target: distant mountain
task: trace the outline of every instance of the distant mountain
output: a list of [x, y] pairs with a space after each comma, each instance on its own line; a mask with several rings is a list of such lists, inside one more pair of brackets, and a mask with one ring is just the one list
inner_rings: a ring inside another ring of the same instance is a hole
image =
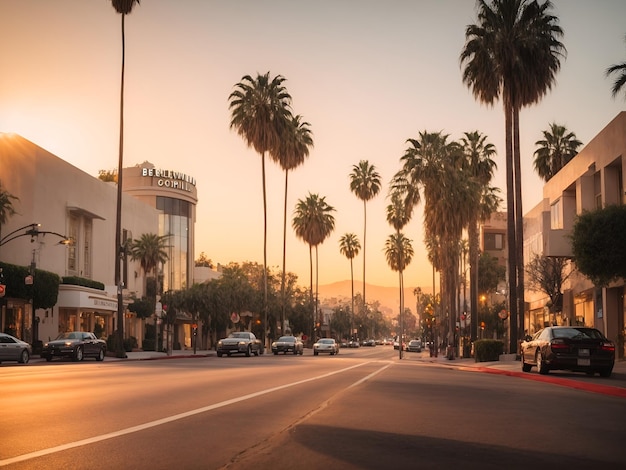
[[[399, 313], [399, 287], [388, 287], [366, 284], [366, 300], [368, 303], [376, 301], [380, 303], [382, 313], [388, 317], [396, 317]], [[320, 302], [324, 305], [331, 307], [341, 304], [350, 305], [351, 299], [351, 281], [347, 280], [319, 286], [319, 292]], [[413, 293], [414, 287], [405, 287], [405, 308], [410, 308], [414, 314], [416, 311], [416, 299]], [[362, 293], [363, 281], [355, 281], [354, 286], [355, 294]]]

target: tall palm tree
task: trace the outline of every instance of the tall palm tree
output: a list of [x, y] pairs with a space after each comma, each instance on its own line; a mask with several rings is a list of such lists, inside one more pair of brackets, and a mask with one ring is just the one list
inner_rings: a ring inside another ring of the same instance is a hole
[[363, 299], [363, 308], [365, 308], [366, 302], [366, 237], [367, 217], [366, 206], [367, 202], [375, 197], [379, 192], [381, 188], [381, 178], [374, 165], [370, 165], [367, 160], [361, 160], [358, 165], [354, 165], [350, 174], [350, 189], [359, 199], [363, 201], [364, 211], [364, 224], [363, 247], [363, 291], [362, 295]]
[[358, 254], [361, 248], [361, 245], [355, 233], [346, 233], [339, 239], [340, 247], [340, 253], [347, 257], [350, 261], [351, 277], [351, 314], [350, 318], [351, 322], [350, 327], [350, 339], [352, 339], [354, 328], [354, 283], [353, 264], [353, 260]]
[[[612, 95], [614, 99], [624, 87], [625, 86], [626, 82], [626, 62], [621, 63], [612, 65], [605, 72], [607, 77], [615, 73], [616, 77], [614, 83], [612, 87]], [[626, 35], [625, 38], [626, 41]]]
[[246, 142], [248, 146], [253, 148], [261, 155], [264, 222], [264, 269], [263, 282], [264, 300], [263, 304], [264, 316], [264, 339], [266, 343], [268, 304], [267, 255], [267, 201], [266, 190], [265, 157], [267, 153], [276, 152], [279, 148], [281, 136], [283, 136], [289, 122], [291, 97], [283, 85], [285, 78], [279, 75], [271, 79], [269, 71], [263, 75], [257, 74], [256, 79], [246, 74], [235, 86], [235, 90], [229, 95], [229, 108], [231, 112], [230, 128], [235, 130]]
[[[405, 266], [409, 264], [413, 254], [411, 243], [400, 231], [407, 225], [410, 220], [412, 213], [405, 205], [402, 192], [391, 185], [390, 202], [386, 209], [386, 215], [387, 221], [396, 231], [395, 235], [391, 235], [387, 240], [385, 248], [386, 258], [391, 268], [399, 273], [400, 329], [400, 337], [399, 344], [401, 347], [404, 335], [404, 290], [403, 273]], [[399, 346], [399, 358], [402, 359], [403, 349]], [[408, 260], [405, 256], [409, 256]]]
[[278, 150], [273, 158], [277, 161], [285, 172], [283, 240], [283, 265], [281, 283], [281, 331], [284, 333], [286, 300], [285, 295], [286, 269], [286, 241], [287, 219], [288, 189], [288, 177], [289, 171], [300, 166], [309, 155], [310, 150], [313, 146], [313, 141], [312, 134], [309, 128], [310, 124], [302, 119], [300, 115], [293, 116], [289, 115], [283, 138], [281, 138]]
[[419, 139], [409, 139], [410, 145], [401, 160], [403, 167], [392, 179], [392, 188], [402, 193], [407, 209], [411, 210], [420, 200], [419, 192], [423, 191], [424, 203], [424, 221], [426, 237], [430, 240], [436, 240], [432, 247], [436, 252], [429, 255], [433, 259], [439, 259], [445, 302], [449, 310], [448, 341], [451, 346], [455, 329], [456, 311], [455, 291], [458, 282], [459, 244], [463, 230], [469, 223], [470, 208], [477, 204], [477, 183], [464, 164], [464, 156], [458, 143], [448, 141], [448, 136], [438, 132], [434, 133], [420, 132]]
[[501, 97], [505, 114], [505, 151], [507, 194], [507, 223], [510, 307], [511, 311], [510, 352], [517, 352], [517, 345], [519, 321], [524, 309], [523, 222], [521, 194], [521, 173], [519, 133], [519, 113], [521, 108], [537, 103], [551, 88], [566, 52], [564, 45], [560, 42], [563, 32], [558, 23], [558, 18], [550, 14], [553, 4], [549, 1], [540, 4], [537, 0], [478, 0], [478, 23], [465, 27], [466, 42], [459, 58], [463, 68], [462, 79], [480, 102], [491, 105]]
[[118, 357], [127, 357], [123, 347], [124, 329], [124, 311], [121, 278], [122, 246], [121, 236], [122, 236], [121, 210], [122, 204], [122, 180], [124, 137], [124, 99], [125, 77], [125, 19], [126, 15], [130, 14], [135, 4], [140, 4], [140, 0], [111, 0], [113, 8], [121, 15], [122, 59], [121, 66], [120, 111], [119, 152], [118, 164], [117, 187], [116, 222], [115, 245], [115, 283], [117, 287], [117, 320], [116, 353]]
[[[335, 221], [332, 212], [336, 210], [325, 202], [325, 197], [310, 193], [305, 200], [299, 199], [295, 208], [292, 223], [296, 236], [309, 245], [310, 267], [310, 297], [311, 305], [315, 307], [312, 313], [314, 319], [317, 319], [318, 272], [319, 274], [318, 251], [318, 246], [334, 231]], [[315, 300], [313, 297], [313, 257], [312, 259], [313, 248], [315, 248], [316, 254], [316, 289]], [[313, 321], [309, 324], [312, 328]]]
[[[496, 153], [495, 146], [487, 141], [487, 136], [477, 131], [464, 133], [461, 142], [466, 165], [469, 173], [478, 183], [477, 189], [482, 193], [481, 203], [491, 201], [489, 194], [495, 191], [487, 186], [492, 179], [496, 168], [496, 163], [492, 159]], [[471, 308], [470, 325], [470, 335], [471, 341], [476, 341], [477, 335], [478, 289], [479, 228], [478, 223], [482, 220], [481, 213], [485, 213], [483, 205], [470, 208], [470, 219], [468, 225], [468, 234], [470, 269], [470, 304]]]
[[577, 155], [578, 149], [583, 143], [576, 138], [575, 132], [568, 132], [567, 127], [551, 122], [549, 130], [544, 130], [543, 133], [544, 138], [534, 143], [538, 147], [534, 153], [535, 157], [534, 162], [534, 167], [539, 176], [546, 182], [550, 179], [573, 158]]

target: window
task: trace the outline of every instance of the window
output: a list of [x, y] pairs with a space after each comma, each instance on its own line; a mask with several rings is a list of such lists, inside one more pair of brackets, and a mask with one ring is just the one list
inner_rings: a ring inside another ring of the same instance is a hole
[[562, 212], [562, 200], [560, 199], [551, 205], [551, 229], [563, 229]]
[[487, 251], [491, 251], [502, 250], [504, 246], [504, 234], [500, 233], [484, 233], [484, 249]]

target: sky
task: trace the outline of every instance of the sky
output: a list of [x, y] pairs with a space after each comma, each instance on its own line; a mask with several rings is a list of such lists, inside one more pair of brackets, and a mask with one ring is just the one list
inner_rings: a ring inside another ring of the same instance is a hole
[[[125, 167], [149, 161], [159, 167], [184, 172], [196, 178], [198, 194], [195, 258], [203, 251], [214, 263], [263, 262], [263, 220], [261, 158], [229, 125], [228, 97], [244, 75], [283, 75], [294, 112], [309, 122], [315, 143], [306, 162], [289, 175], [287, 270], [296, 273], [302, 286], [309, 285], [309, 247], [293, 235], [291, 220], [296, 201], [317, 193], [335, 208], [335, 230], [319, 248], [319, 284], [350, 280], [350, 261], [339, 252], [339, 238], [350, 231], [363, 242], [363, 203], [349, 190], [349, 173], [360, 160], [367, 160], [381, 174], [382, 190], [367, 206], [366, 280], [370, 285], [398, 286], [398, 275], [387, 266], [383, 245], [393, 230], [386, 221], [387, 189], [410, 139], [422, 131], [442, 131], [455, 141], [469, 131], [480, 130], [498, 150], [496, 176], [493, 182], [505, 200], [504, 117], [501, 102], [491, 107], [478, 103], [462, 82], [459, 56], [464, 45], [466, 26], [477, 22], [474, 0], [263, 0], [143, 0], [126, 19]], [[107, 0], [0, 0], [0, 132], [15, 132], [95, 177], [99, 170], [117, 170], [119, 135], [119, 99], [121, 64], [121, 18]], [[552, 90], [539, 104], [522, 110], [520, 117], [523, 207], [525, 213], [542, 201], [542, 184], [532, 167], [535, 144], [552, 122], [563, 125], [586, 144], [626, 107], [624, 96], [611, 97], [612, 80], [605, 77], [606, 67], [626, 61], [626, 3], [622, 0], [553, 0], [553, 14], [559, 18], [567, 54]], [[284, 172], [267, 160], [268, 230], [268, 265], [278, 272], [282, 269]], [[415, 256], [405, 272], [405, 286], [432, 286], [432, 272], [423, 243], [423, 212], [419, 206], [404, 232], [413, 242]], [[363, 250], [354, 260], [354, 280], [362, 282]]]

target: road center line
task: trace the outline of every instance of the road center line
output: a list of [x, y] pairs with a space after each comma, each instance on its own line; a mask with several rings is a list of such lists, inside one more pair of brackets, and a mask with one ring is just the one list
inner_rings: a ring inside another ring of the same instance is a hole
[[[32, 459], [82, 446], [93, 444], [102, 441], [145, 430], [209, 411], [278, 391], [295, 386], [329, 377], [356, 368], [369, 364], [376, 361], [368, 361], [332, 372], [271, 388], [249, 394], [178, 414], [139, 425], [77, 441], [29, 453], [6, 459], [0, 460], [0, 467]], [[383, 368], [354, 383], [350, 387], [362, 382], [380, 372]]]

